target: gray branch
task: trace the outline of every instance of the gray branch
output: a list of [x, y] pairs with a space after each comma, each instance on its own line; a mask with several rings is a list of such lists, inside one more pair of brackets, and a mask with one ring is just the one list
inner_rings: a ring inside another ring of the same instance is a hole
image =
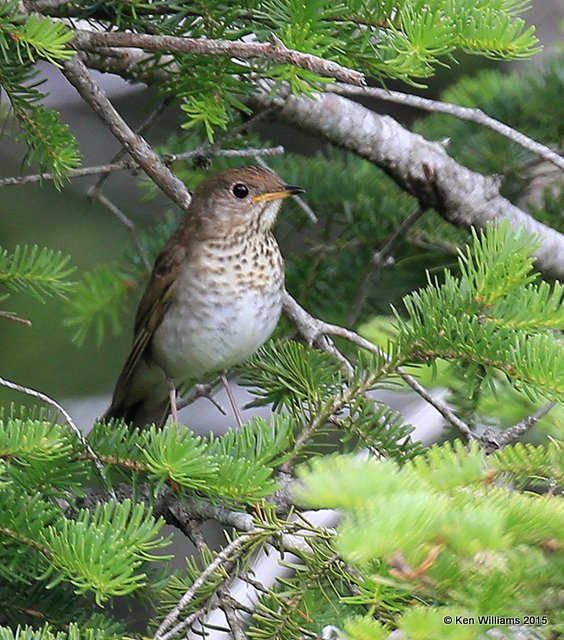
[[347, 96], [370, 97], [412, 107], [431, 112], [449, 115], [465, 121], [473, 122], [498, 133], [524, 148], [538, 155], [564, 171], [564, 158], [553, 150], [505, 124], [489, 116], [481, 110], [476, 108], [471, 108], [418, 96], [376, 87], [355, 87], [344, 84], [338, 83], [327, 87], [327, 91]]
[[479, 439], [482, 446], [487, 453], [493, 453], [512, 443], [516, 442], [521, 436], [527, 433], [547, 414], [553, 409], [556, 403], [552, 402], [548, 402], [536, 412], [514, 425], [501, 432], [497, 432], [490, 428], [486, 429]]
[[[227, 149], [215, 149], [210, 145], [193, 150], [176, 154], [167, 154], [160, 156], [163, 161], [167, 166], [172, 163], [201, 157], [248, 157], [255, 158], [264, 156], [282, 155], [285, 147], [281, 146], [259, 148]], [[112, 172], [127, 170], [134, 170], [138, 168], [138, 163], [131, 159], [121, 159], [106, 164], [83, 167], [69, 171], [65, 177], [72, 179], [86, 176], [102, 174], [106, 175]], [[0, 178], [0, 187], [20, 185], [54, 180], [55, 176], [48, 172], [19, 176], [12, 176]]]
[[153, 181], [183, 210], [187, 209], [191, 199], [189, 191], [182, 181], [174, 175], [159, 156], [153, 150], [144, 138], [134, 132], [120, 115], [102, 90], [94, 81], [79, 54], [74, 56], [63, 63], [63, 73], [85, 101], [99, 116], [122, 145]]
[[499, 194], [499, 186], [493, 178], [474, 172], [452, 159], [441, 144], [427, 140], [420, 135], [410, 132], [389, 116], [378, 114], [349, 99], [330, 93], [320, 94], [314, 99], [302, 96], [274, 97], [266, 90], [255, 94], [254, 104], [263, 108], [274, 105], [279, 107], [278, 117], [313, 134], [320, 136], [369, 160], [381, 168], [395, 180], [401, 188], [419, 199], [422, 206], [435, 208], [449, 223], [465, 228], [475, 227], [482, 230], [488, 223], [508, 220], [514, 228], [523, 227], [530, 233], [538, 236], [542, 244], [535, 254], [537, 258], [536, 266], [545, 273], [564, 279], [564, 235], [538, 221]]
[[365, 78], [363, 74], [332, 61], [316, 56], [287, 48], [279, 39], [273, 36], [270, 43], [250, 42], [200, 38], [180, 37], [165, 35], [155, 35], [135, 33], [76, 30], [72, 45], [78, 49], [95, 49], [99, 47], [116, 47], [139, 48], [149, 51], [229, 57], [234, 57], [242, 59], [260, 58], [293, 65], [327, 77], [331, 77], [353, 85], [365, 85]]

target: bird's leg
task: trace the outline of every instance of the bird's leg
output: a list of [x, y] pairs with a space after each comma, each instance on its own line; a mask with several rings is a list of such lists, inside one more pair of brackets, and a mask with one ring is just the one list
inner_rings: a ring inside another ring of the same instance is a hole
[[235, 400], [233, 393], [226, 375], [225, 370], [220, 376], [233, 411], [235, 419], [239, 428], [243, 425], [242, 418], [238, 407]]
[[174, 422], [178, 424], [177, 394], [175, 385], [173, 380], [167, 379], [168, 384], [169, 388], [169, 398], [171, 415]]

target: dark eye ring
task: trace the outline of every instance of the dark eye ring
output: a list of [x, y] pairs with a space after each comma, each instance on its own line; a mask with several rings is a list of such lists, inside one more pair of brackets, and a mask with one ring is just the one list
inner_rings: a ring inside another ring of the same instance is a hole
[[249, 192], [249, 190], [247, 186], [241, 183], [238, 183], [233, 186], [232, 191], [236, 198], [242, 199], [248, 196]]

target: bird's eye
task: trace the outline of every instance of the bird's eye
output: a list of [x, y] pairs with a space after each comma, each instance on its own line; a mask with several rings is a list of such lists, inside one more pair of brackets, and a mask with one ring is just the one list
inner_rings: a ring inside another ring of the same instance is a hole
[[242, 199], [248, 196], [249, 192], [249, 190], [246, 185], [245, 185], [241, 183], [238, 183], [233, 186], [232, 191], [236, 198]]

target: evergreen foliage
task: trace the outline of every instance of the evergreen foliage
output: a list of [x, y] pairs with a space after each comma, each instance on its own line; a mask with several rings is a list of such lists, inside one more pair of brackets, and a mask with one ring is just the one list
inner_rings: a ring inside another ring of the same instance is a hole
[[67, 267], [71, 256], [65, 256], [48, 248], [40, 248], [36, 245], [33, 246], [16, 246], [12, 253], [5, 249], [0, 249], [0, 284], [14, 291], [24, 291], [43, 301], [45, 296], [56, 294], [63, 295], [67, 294], [73, 287], [72, 283], [67, 279], [75, 269]]
[[[299, 472], [303, 482], [299, 495], [307, 507], [327, 507], [328, 501], [346, 514], [335, 541], [337, 551], [361, 571], [367, 571], [375, 585], [393, 585], [407, 596], [416, 596], [426, 607], [401, 607], [405, 610], [395, 617], [395, 625], [411, 638], [447, 637], [449, 630], [443, 620], [445, 615], [474, 618], [476, 623], [470, 632], [466, 629], [448, 636], [455, 638], [475, 638], [492, 625], [486, 621], [480, 623], [477, 616], [500, 615], [522, 621], [501, 624], [521, 624], [526, 615], [544, 617], [553, 634], [562, 629], [563, 621], [552, 600], [544, 597], [555, 585], [553, 581], [562, 571], [562, 555], [554, 552], [551, 541], [559, 540], [564, 523], [561, 499], [556, 496], [514, 492], [498, 470], [476, 446], [468, 450], [459, 443], [430, 448], [427, 453], [400, 468], [392, 461], [378, 462], [373, 459], [360, 460], [354, 456], [318, 459]], [[349, 637], [362, 639], [373, 624], [368, 619], [360, 623], [356, 620], [347, 628]], [[365, 602], [383, 602], [376, 592], [366, 596]], [[514, 447], [507, 447], [503, 455], [511, 458]]]
[[[564, 511], [559, 490], [564, 479], [561, 405], [550, 412], [551, 439], [536, 431], [535, 443], [512, 443], [488, 455], [481, 434], [483, 426], [507, 427], [533, 412], [540, 399], [560, 403], [564, 389], [564, 287], [534, 273], [535, 239], [502, 223], [468, 237], [428, 210], [395, 253], [395, 266], [380, 271], [377, 288], [372, 279], [373, 256], [418, 204], [370, 164], [340, 150], [329, 149], [309, 159], [292, 153], [271, 161], [284, 179], [307, 187], [308, 200], [322, 221], [319, 231], [306, 229], [304, 214], [295, 206], [276, 232], [287, 249], [287, 288], [308, 310], [326, 320], [344, 324], [364, 282], [371, 286], [358, 312], [365, 333], [384, 349], [379, 355], [338, 343], [348, 361], [291, 339], [288, 323], [238, 373], [255, 398], [250, 406], [272, 405], [270, 420], [255, 417], [235, 431], [204, 437], [171, 420], [163, 429], [134, 430], [122, 422], [96, 423], [86, 443], [72, 427], [41, 411], [0, 413], [0, 639], [96, 640], [153, 635], [187, 592], [178, 617], [199, 622], [210, 608], [235, 606], [226, 589], [234, 577], [256, 585], [252, 568], [258, 554], [276, 548], [287, 573], [259, 592], [258, 603], [230, 610], [240, 626], [231, 635], [256, 640], [301, 640], [325, 636], [329, 627], [346, 640], [388, 639], [395, 630], [412, 639], [478, 638], [491, 628], [511, 633], [527, 625], [548, 640], [564, 633], [562, 593]], [[370, 78], [420, 83], [463, 53], [504, 60], [526, 57], [539, 49], [533, 30], [519, 16], [528, 6], [527, 0], [353, 0], [349, 2], [274, 0], [199, 3], [78, 0], [50, 4], [51, 18], [32, 13], [31, 4], [9, 0], [0, 7], [0, 82], [28, 149], [26, 161], [51, 174], [59, 188], [81, 160], [76, 142], [56, 113], [44, 107], [35, 62], [42, 60], [59, 67], [72, 56], [73, 27], [84, 19], [108, 31], [237, 41], [248, 36], [362, 70]], [[110, 264], [100, 264], [74, 284], [69, 256], [33, 245], [0, 250], [0, 301], [15, 291], [40, 299], [68, 296], [66, 321], [80, 344], [93, 332], [99, 341], [121, 329], [122, 314], [146, 281], [147, 271], [179, 220], [176, 213], [166, 213]], [[171, 70], [159, 88], [165, 96], [175, 96], [185, 121], [163, 151], [203, 148], [227, 130], [225, 146], [237, 149], [249, 142], [229, 133], [251, 113], [246, 101], [262, 80], [270, 90], [312, 95], [332, 80], [311, 70], [258, 57], [249, 60], [174, 53], [171, 60], [153, 52], [144, 60], [144, 71]], [[444, 99], [479, 108], [551, 145], [561, 145], [562, 64], [558, 55], [538, 72], [504, 77], [491, 70], [448, 89]], [[416, 125], [427, 137], [451, 138], [450, 152], [471, 167], [502, 175], [505, 194], [531, 203], [534, 214], [556, 228], [561, 224], [562, 191], [556, 179], [531, 192], [532, 156], [474, 125], [433, 115]], [[469, 445], [455, 439], [426, 448], [401, 414], [375, 399], [374, 391], [402, 384], [399, 367], [449, 388], [455, 411], [472, 429]], [[164, 519], [193, 540], [199, 554], [173, 570]], [[212, 550], [198, 527], [210, 517], [225, 525], [227, 542], [239, 545], [231, 555]], [[134, 633], [112, 608], [128, 596], [148, 611], [143, 630]], [[337, 509], [344, 517], [335, 531], [312, 523], [304, 509]], [[207, 159], [204, 151], [196, 163], [174, 167], [193, 189]], [[475, 625], [445, 624], [445, 616], [476, 617]], [[513, 620], [478, 619], [479, 615], [508, 616]], [[218, 169], [235, 161], [213, 160]]]
[[[167, 558], [157, 552], [167, 543], [160, 532], [163, 522], [150, 511], [164, 484], [177, 495], [199, 495], [240, 510], [271, 496], [278, 487], [274, 470], [303, 459], [305, 451], [317, 454], [317, 461], [300, 468], [298, 500], [307, 507], [335, 508], [348, 514], [336, 537], [308, 525], [319, 537], [298, 553], [300, 563], [285, 561], [293, 576], [279, 580], [274, 590], [262, 596], [249, 624], [249, 638], [296, 638], [315, 631], [324, 622], [338, 621], [351, 638], [398, 628], [417, 637], [433, 638], [441, 615], [503, 614], [548, 616], [550, 630], [559, 629], [558, 607], [543, 595], [554, 587], [562, 568], [558, 541], [564, 524], [560, 497], [516, 492], [510, 486], [546, 488], [562, 480], [563, 459], [560, 442], [535, 447], [515, 444], [487, 458], [477, 444], [467, 449], [459, 441], [425, 450], [410, 438], [411, 430], [397, 414], [364, 395], [389, 377], [392, 366], [428, 349], [450, 358], [472, 357], [475, 352], [453, 353], [443, 347], [445, 340], [464, 340], [442, 328], [429, 329], [421, 319], [448, 321], [473, 313], [483, 314], [473, 344], [480, 349], [478, 330], [497, 348], [502, 371], [511, 378], [518, 363], [502, 348], [510, 333], [497, 343], [492, 338], [501, 330], [551, 340], [551, 359], [523, 371], [524, 383], [550, 396], [557, 381], [544, 368], [560, 362], [564, 350], [545, 323], [505, 326], [504, 319], [511, 316], [511, 305], [497, 308], [508, 297], [556, 296], [531, 275], [533, 245], [525, 235], [513, 235], [505, 224], [473, 237], [472, 243], [460, 256], [460, 276], [450, 275], [405, 298], [408, 319], [397, 318], [396, 338], [387, 347], [393, 359], [359, 357], [353, 378], [344, 379], [339, 363], [330, 356], [295, 342], [274, 342], [263, 349], [243, 371], [246, 383], [255, 390], [257, 404], [271, 403], [281, 411], [268, 423], [258, 418], [222, 437], [196, 438], [189, 429], [172, 423], [160, 430], [132, 431], [122, 424], [97, 424], [89, 443], [117, 481], [141, 488], [145, 503], [106, 501], [91, 509], [66, 510], [52, 500], [72, 492], [78, 499], [95, 479], [92, 457], [69, 429], [43, 417], [9, 415], [0, 422], [0, 527], [4, 562], [0, 591], [13, 580], [67, 593], [71, 585], [76, 606], [58, 610], [67, 622], [85, 620], [77, 614], [82, 598], [91, 594], [98, 605], [117, 596], [151, 590], [164, 615], [201, 573], [203, 567], [189, 561], [186, 572], [162, 577]], [[293, 527], [263, 503], [262, 514], [239, 562], [245, 565], [260, 542]], [[324, 455], [310, 444], [335, 427], [342, 443], [331, 449], [356, 452], [339, 457]], [[222, 584], [225, 574], [218, 570], [182, 613], [193, 614]], [[424, 610], [409, 606], [409, 597], [415, 595], [427, 605]], [[22, 620], [22, 608], [12, 608], [8, 620]], [[366, 447], [378, 457], [359, 457], [359, 449]], [[201, 556], [204, 566], [214, 560], [208, 551]], [[51, 604], [48, 598], [40, 616], [47, 618]], [[525, 569], [519, 561], [524, 553], [529, 560]], [[113, 637], [112, 625], [102, 637]], [[475, 628], [485, 630], [493, 625], [485, 623]], [[488, 330], [489, 315], [496, 320]], [[371, 619], [376, 611], [382, 622]]]

